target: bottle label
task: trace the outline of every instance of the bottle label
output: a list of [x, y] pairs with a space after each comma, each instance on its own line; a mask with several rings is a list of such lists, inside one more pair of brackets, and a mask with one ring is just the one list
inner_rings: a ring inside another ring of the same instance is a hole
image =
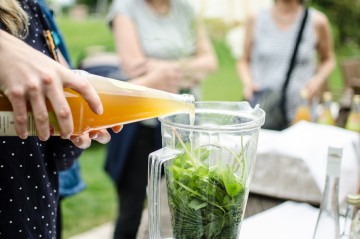
[[341, 158], [337, 157], [336, 157], [329, 155], [328, 159], [327, 170], [327, 174], [334, 177], [340, 177], [341, 162]]
[[[15, 129], [14, 122], [14, 116], [12, 111], [1, 111], [0, 114], [0, 136], [17, 136]], [[49, 112], [50, 134], [51, 135], [59, 135], [59, 127], [54, 112]], [[27, 118], [27, 127], [28, 135], [31, 136], [35, 136], [36, 134], [36, 130], [35, 121], [32, 113], [28, 111]]]

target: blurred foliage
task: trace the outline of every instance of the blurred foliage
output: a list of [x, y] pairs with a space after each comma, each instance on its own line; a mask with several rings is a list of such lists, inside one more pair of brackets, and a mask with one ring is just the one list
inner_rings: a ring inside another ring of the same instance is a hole
[[[326, 14], [330, 20], [335, 29], [333, 29], [335, 37], [335, 46], [342, 49], [345, 54], [355, 55], [359, 53], [360, 37], [360, 31], [358, 26], [360, 21], [360, 0], [313, 0], [313, 5]], [[351, 49], [356, 52], [349, 52], [348, 49]]]
[[111, 0], [76, 0], [76, 3], [79, 4], [83, 4], [88, 6], [91, 14], [92, 13], [105, 14], [107, 10], [107, 6], [113, 1]]

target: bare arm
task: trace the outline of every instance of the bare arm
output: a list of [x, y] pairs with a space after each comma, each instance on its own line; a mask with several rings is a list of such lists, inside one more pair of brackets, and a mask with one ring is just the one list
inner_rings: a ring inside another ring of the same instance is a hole
[[180, 68], [184, 79], [185, 86], [190, 87], [197, 84], [201, 81], [205, 79], [207, 75], [217, 70], [218, 65], [216, 56], [208, 35], [204, 26], [198, 24], [196, 31], [196, 53], [192, 56], [176, 60], [168, 61], [159, 60], [151, 58], [149, 59], [151, 63], [156, 64], [173, 64]]
[[315, 30], [317, 38], [317, 50], [319, 58], [319, 62], [317, 70], [314, 76], [310, 80], [306, 86], [306, 88], [309, 94], [309, 98], [311, 98], [319, 92], [329, 76], [333, 70], [335, 66], [335, 58], [334, 54], [332, 37], [330, 29], [330, 25], [327, 18], [324, 14], [320, 12], [316, 12], [314, 19], [315, 21]]
[[247, 100], [251, 100], [253, 95], [254, 91], [258, 90], [258, 86], [254, 84], [252, 78], [250, 70], [250, 55], [252, 44], [255, 18], [255, 14], [252, 14], [247, 21], [246, 25], [245, 36], [243, 55], [238, 61], [237, 66], [237, 70], [240, 78], [243, 84], [243, 88], [244, 98]]
[[116, 48], [117, 48], [117, 52], [122, 62], [122, 68], [127, 76], [130, 78], [136, 77], [145, 73], [146, 71], [146, 60], [140, 45], [135, 24], [128, 16], [117, 15], [113, 20], [112, 24]]
[[[186, 82], [190, 87], [205, 78], [207, 74], [217, 69], [217, 61], [209, 39], [205, 30], [201, 26], [197, 30], [196, 54], [192, 57], [175, 60], [161, 60], [145, 57], [139, 43], [135, 25], [131, 19], [125, 16], [117, 15], [113, 21], [113, 30], [118, 53], [122, 61], [125, 74], [132, 78], [131, 82], [137, 84], [143, 85], [173, 92], [177, 92], [183, 80], [186, 78]], [[163, 70], [167, 76], [167, 80], [162, 77], [162, 80], [153, 78], [155, 74], [159, 77], [159, 73], [147, 74], [155, 70], [158, 71]], [[166, 83], [163, 81], [171, 81]]]

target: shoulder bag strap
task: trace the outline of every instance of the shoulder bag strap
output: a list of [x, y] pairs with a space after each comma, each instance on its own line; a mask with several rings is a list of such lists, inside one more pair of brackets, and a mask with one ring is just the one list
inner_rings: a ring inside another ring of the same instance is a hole
[[286, 75], [286, 77], [284, 83], [282, 87], [282, 91], [281, 93], [282, 95], [280, 103], [281, 109], [285, 119], [287, 119], [286, 108], [285, 104], [286, 100], [286, 91], [289, 84], [289, 81], [291, 77], [291, 74], [295, 65], [296, 56], [298, 51], [299, 45], [300, 44], [303, 33], [308, 16], [309, 9], [305, 8], [304, 16], [303, 17], [299, 30], [295, 44], [293, 52], [288, 69]]

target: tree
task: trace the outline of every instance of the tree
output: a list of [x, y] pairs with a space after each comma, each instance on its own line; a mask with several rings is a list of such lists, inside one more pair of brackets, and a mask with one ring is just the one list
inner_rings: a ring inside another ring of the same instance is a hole
[[107, 10], [107, 8], [110, 2], [110, 0], [76, 0], [77, 4], [84, 4], [88, 6], [89, 6], [90, 11], [93, 12], [100, 14], [105, 14]]
[[358, 27], [360, 20], [360, 0], [314, 0], [314, 3], [322, 8], [322, 9], [328, 16], [330, 20], [336, 28], [338, 35], [338, 44], [342, 45], [350, 42], [354, 42], [360, 46], [360, 32]]

